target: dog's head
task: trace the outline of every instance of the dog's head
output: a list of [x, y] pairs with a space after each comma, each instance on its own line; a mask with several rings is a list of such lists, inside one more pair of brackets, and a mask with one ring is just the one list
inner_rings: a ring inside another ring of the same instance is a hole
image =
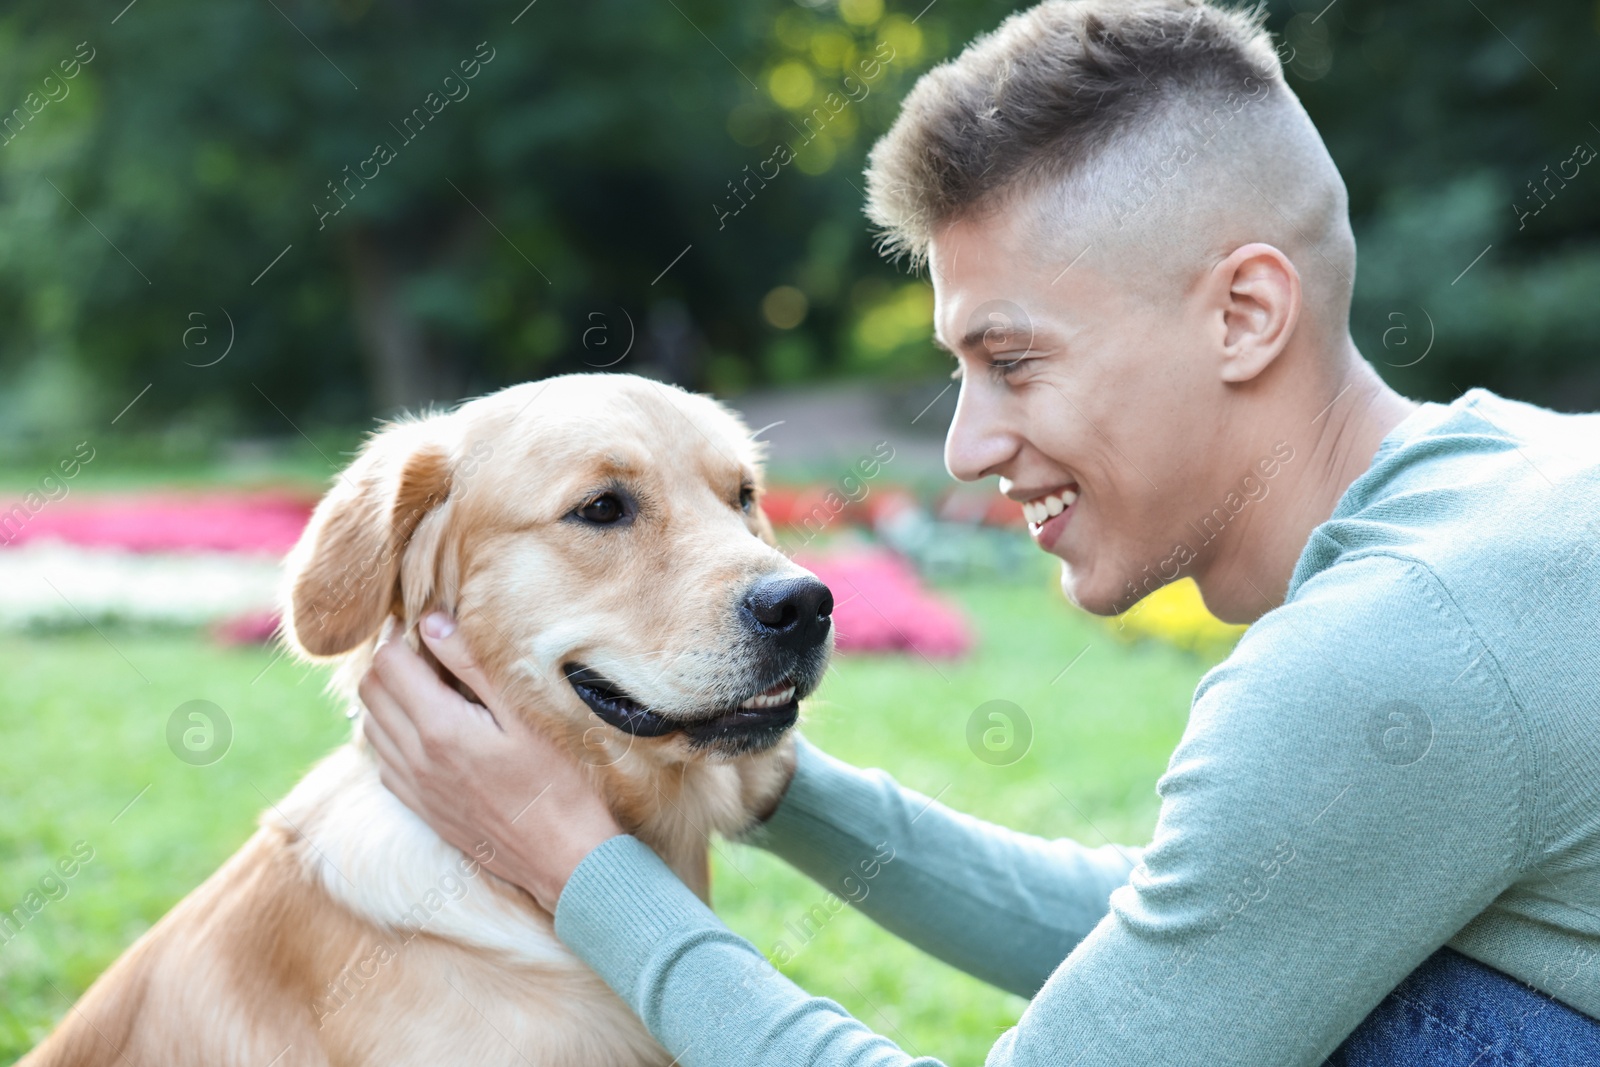
[[830, 651], [832, 598], [826, 586], [777, 551], [761, 503], [760, 449], [738, 417], [711, 399], [636, 376], [571, 375], [508, 388], [445, 413], [392, 424], [376, 433], [320, 504], [288, 562], [284, 629], [294, 645], [313, 657], [347, 657], [351, 673], [364, 669], [380, 630], [392, 614], [408, 627], [435, 608], [454, 615], [480, 664], [519, 712], [599, 767], [641, 759], [649, 766], [750, 755], [773, 748], [796, 721], [799, 701], [819, 684]]

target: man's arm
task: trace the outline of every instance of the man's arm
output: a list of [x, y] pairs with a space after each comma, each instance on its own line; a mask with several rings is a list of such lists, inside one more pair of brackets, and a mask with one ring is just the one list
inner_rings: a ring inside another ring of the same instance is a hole
[[[1380, 555], [1340, 564], [1306, 583], [1293, 602], [1266, 616], [1199, 688], [1188, 731], [1158, 787], [1164, 802], [1155, 838], [1129, 883], [1111, 893], [1111, 910], [1051, 976], [1020, 1021], [989, 1053], [990, 1067], [1027, 1064], [1316, 1065], [1404, 977], [1511, 883], [1524, 856], [1527, 772], [1515, 708], [1492, 659], [1435, 581], [1417, 565]], [[749, 943], [732, 934], [637, 840], [617, 837], [589, 855], [572, 875], [556, 911], [557, 933], [628, 1001], [667, 1048], [692, 1065], [923, 1065], [825, 999], [810, 997], [776, 972]]]
[[898, 784], [882, 771], [857, 769], [830, 757], [801, 740], [794, 778], [773, 816], [743, 839], [778, 855], [896, 935], [971, 975], [1028, 998], [1107, 913], [1111, 891], [1126, 882], [1141, 850], [1111, 845], [1090, 849], [1069, 840], [1054, 841], [1017, 832], [958, 813]]

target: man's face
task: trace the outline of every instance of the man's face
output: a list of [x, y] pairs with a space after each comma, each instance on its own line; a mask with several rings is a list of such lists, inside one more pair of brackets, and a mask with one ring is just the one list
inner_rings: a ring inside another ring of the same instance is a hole
[[1110, 615], [1188, 567], [1189, 553], [1174, 551], [1180, 543], [1197, 544], [1186, 520], [1205, 512], [1222, 440], [1222, 385], [1206, 352], [1215, 343], [1211, 320], [1195, 295], [1174, 282], [1169, 298], [1136, 291], [1137, 267], [1082, 238], [1064, 237], [1067, 246], [1041, 259], [1028, 213], [1013, 209], [995, 216], [952, 223], [938, 231], [929, 250], [935, 293], [935, 338], [957, 355], [961, 380], [957, 411], [946, 440], [946, 467], [960, 481], [998, 474], [1000, 491], [1024, 506], [1036, 544], [1063, 560], [1062, 585], [1069, 598], [1089, 611]]

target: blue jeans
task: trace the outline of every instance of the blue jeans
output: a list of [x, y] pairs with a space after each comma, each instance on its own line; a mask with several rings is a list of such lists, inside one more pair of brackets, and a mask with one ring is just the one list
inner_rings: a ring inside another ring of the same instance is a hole
[[1327, 1067], [1595, 1067], [1600, 1064], [1600, 1023], [1513, 978], [1444, 947], [1427, 960], [1383, 1000], [1327, 1061]]

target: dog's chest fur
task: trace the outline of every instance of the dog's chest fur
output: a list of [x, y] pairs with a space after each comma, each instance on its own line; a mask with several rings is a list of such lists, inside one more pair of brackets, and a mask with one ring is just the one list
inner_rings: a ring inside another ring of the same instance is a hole
[[[307, 878], [369, 931], [366, 940], [346, 951], [350, 962], [318, 985], [313, 1008], [320, 1040], [337, 1063], [339, 1048], [371, 1049], [374, 1041], [390, 1046], [395, 1020], [403, 1018], [413, 1037], [387, 1048], [382, 1062], [430, 1064], [504, 1062], [561, 1065], [669, 1063], [669, 1058], [620, 999], [555, 937], [551, 918], [526, 896], [441, 839], [382, 785], [370, 755], [353, 743], [333, 753], [263, 817], [263, 824], [283, 829]], [[745, 817], [739, 776], [732, 767], [693, 766], [669, 797], [659, 791], [635, 798], [650, 814], [638, 830], [691, 887], [705, 896], [707, 834]]]

